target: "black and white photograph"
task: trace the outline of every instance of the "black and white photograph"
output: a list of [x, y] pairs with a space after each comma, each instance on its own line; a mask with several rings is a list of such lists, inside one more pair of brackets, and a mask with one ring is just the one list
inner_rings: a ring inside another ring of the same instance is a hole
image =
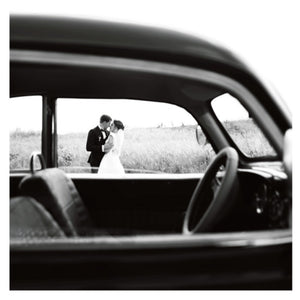
[[294, 238], [295, 218], [293, 198], [293, 148], [294, 137], [292, 115], [297, 114], [299, 67], [299, 6], [296, 1], [214, 1], [105, 1], [61, 2], [12, 1], [8, 8], [6, 19], [9, 68], [6, 80], [9, 100], [5, 108], [5, 121], [8, 152], [5, 156], [8, 172], [3, 172], [8, 192], [1, 198], [7, 202], [1, 214], [6, 214], [8, 239], [5, 284], [4, 289], [9, 293], [21, 291], [296, 291]]

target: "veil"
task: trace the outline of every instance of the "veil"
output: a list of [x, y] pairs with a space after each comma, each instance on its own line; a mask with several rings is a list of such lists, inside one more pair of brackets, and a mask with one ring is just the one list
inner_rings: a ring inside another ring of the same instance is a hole
[[114, 150], [116, 151], [113, 151], [119, 155], [121, 154], [121, 152], [124, 140], [124, 130], [120, 129], [115, 133], [115, 143]]

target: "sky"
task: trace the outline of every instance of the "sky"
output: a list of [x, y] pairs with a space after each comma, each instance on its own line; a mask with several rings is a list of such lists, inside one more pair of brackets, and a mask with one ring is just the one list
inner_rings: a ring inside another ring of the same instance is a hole
[[[121, 120], [126, 128], [158, 127], [159, 126], [169, 127], [187, 125], [196, 125], [197, 121], [193, 118], [191, 114], [181, 107], [167, 103], [160, 103], [148, 101], [144, 101], [120, 99], [109, 100], [105, 99], [57, 99], [57, 128], [58, 134], [85, 132], [94, 127], [99, 123], [99, 117], [103, 114], [108, 114], [112, 119]], [[31, 131], [40, 131], [42, 123], [42, 96], [27, 96], [25, 97], [15, 97], [9, 104], [10, 125], [9, 127], [10, 133], [16, 130]], [[214, 99], [212, 107], [215, 111], [217, 116], [223, 121], [228, 120], [240, 120], [248, 118], [248, 114], [245, 109], [241, 106], [237, 100], [228, 94], [224, 94]], [[24, 112], [31, 110], [30, 118]]]
[[[300, 1], [296, 0], [254, 0], [250, 1], [232, 0], [212, 0], [208, 1], [196, 0], [174, 1], [166, 0], [155, 1], [127, 0], [64, 1], [60, 0], [45, 1], [34, 1], [30, 0], [22, 1], [11, 0], [1, 2], [1, 37], [8, 42], [2, 47], [1, 64], [2, 69], [1, 74], [2, 100], [8, 98], [9, 91], [8, 60], [9, 39], [8, 30], [8, 13], [45, 14], [67, 16], [140, 24], [171, 29], [209, 39], [228, 48], [237, 54], [261, 76], [275, 88], [289, 106], [290, 110], [295, 117], [294, 124], [298, 129], [300, 54], [300, 36], [299, 32], [300, 24]], [[9, 149], [7, 134], [10, 116], [8, 112], [7, 103], [3, 101], [1, 109], [1, 144], [4, 151]], [[5, 159], [6, 154], [1, 164], [3, 170], [8, 170], [8, 163]], [[294, 153], [299, 153], [298, 144], [295, 138]], [[298, 158], [294, 156], [294, 165], [299, 165]], [[6, 174], [1, 182], [8, 182]], [[6, 283], [8, 279], [4, 278], [1, 282]], [[230, 299], [234, 298], [231, 294]]]

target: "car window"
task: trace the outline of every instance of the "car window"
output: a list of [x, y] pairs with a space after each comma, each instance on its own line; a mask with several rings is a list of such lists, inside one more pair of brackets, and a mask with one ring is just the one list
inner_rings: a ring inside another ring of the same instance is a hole
[[42, 96], [27, 96], [25, 97], [19, 97], [11, 98], [9, 102], [9, 111], [10, 119], [9, 117], [10, 145], [10, 171], [19, 170], [29, 170], [29, 164], [31, 153], [35, 151], [41, 152], [41, 141], [42, 119]]
[[167, 173], [171, 174], [204, 172], [215, 153], [203, 134], [198, 145], [196, 137], [196, 128], [198, 124], [191, 114], [184, 109], [175, 105], [148, 101], [121, 99], [57, 99], [57, 147], [58, 167], [68, 172], [91, 172], [91, 166], [88, 161], [92, 151], [87, 151], [87, 143], [89, 132], [99, 125], [101, 115], [107, 114], [114, 120], [120, 120], [124, 126], [124, 137], [119, 159], [126, 173]]
[[241, 103], [234, 97], [227, 93], [215, 98], [212, 102], [212, 107], [217, 117], [221, 122], [228, 133], [234, 142], [247, 157], [251, 158], [273, 156], [277, 156], [275, 151], [261, 130], [257, 125], [255, 121]]

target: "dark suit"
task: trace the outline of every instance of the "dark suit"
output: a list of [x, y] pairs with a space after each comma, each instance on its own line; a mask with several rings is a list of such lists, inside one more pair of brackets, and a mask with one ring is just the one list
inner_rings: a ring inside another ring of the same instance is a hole
[[[109, 135], [109, 132], [102, 129], [101, 129], [97, 126], [89, 131], [87, 139], [86, 148], [86, 150], [91, 152], [88, 161], [90, 163], [91, 167], [96, 167], [98, 168], [103, 157], [105, 153], [102, 151], [102, 147], [105, 143]], [[96, 169], [92, 169], [93, 174], [94, 173], [98, 172], [97, 171]]]

